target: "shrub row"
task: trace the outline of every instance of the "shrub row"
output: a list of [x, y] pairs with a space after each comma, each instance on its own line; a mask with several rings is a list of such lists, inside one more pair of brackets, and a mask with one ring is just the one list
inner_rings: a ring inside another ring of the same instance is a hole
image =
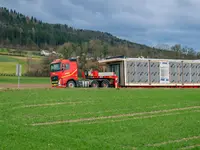
[[[44, 74], [43, 74], [35, 72], [28, 72], [30, 73], [25, 73], [21, 74], [21, 76], [28, 77], [47, 77], [50, 75]], [[14, 73], [0, 73], [0, 76], [16, 76], [16, 74]]]
[[30, 71], [32, 72], [28, 72], [27, 71], [26, 76], [33, 77], [49, 77], [49, 73], [42, 72], [38, 71]]
[[[14, 73], [0, 73], [0, 76], [16, 76], [16, 74]], [[21, 76], [26, 76], [26, 74], [21, 74]]]
[[[25, 57], [29, 56], [26, 54], [14, 53], [0, 52], [0, 56], [1, 55], [14, 56]], [[35, 55], [31, 57], [39, 57], [40, 55], [33, 54]]]
[[0, 52], [0, 55], [2, 55], [15, 56], [26, 57], [28, 55], [23, 54], [11, 53]]

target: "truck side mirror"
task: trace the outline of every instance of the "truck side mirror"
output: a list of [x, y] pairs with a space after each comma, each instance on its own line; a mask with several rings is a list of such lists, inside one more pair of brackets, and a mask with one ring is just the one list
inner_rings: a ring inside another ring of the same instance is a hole
[[63, 63], [61, 69], [63, 72], [65, 69], [65, 65]]
[[88, 71], [84, 71], [85, 76], [88, 76]]

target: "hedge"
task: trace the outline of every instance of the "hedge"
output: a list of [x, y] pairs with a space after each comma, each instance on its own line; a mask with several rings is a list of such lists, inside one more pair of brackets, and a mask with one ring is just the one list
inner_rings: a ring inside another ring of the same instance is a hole
[[[27, 73], [21, 74], [21, 76], [28, 77], [49, 77], [49, 75], [45, 74], [41, 74], [36, 72], [34, 73], [35, 72], [31, 72]], [[0, 73], [0, 76], [16, 76], [16, 74], [14, 73]]]

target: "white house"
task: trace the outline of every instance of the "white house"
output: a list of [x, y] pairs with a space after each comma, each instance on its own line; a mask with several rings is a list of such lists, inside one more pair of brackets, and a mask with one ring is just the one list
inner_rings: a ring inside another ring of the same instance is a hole
[[49, 51], [45, 50], [41, 50], [40, 54], [43, 56], [49, 56], [51, 53]]

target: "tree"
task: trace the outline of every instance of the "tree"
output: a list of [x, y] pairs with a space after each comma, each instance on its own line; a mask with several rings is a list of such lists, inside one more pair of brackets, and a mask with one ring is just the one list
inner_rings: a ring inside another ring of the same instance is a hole
[[200, 59], [200, 52], [197, 52], [197, 59]]
[[49, 55], [51, 56], [47, 56], [42, 59], [42, 63], [41, 68], [42, 71], [45, 76], [48, 76], [50, 72], [50, 67], [49, 67], [51, 62], [56, 59], [58, 59], [58, 56], [53, 54]]
[[108, 54], [108, 44], [106, 43], [104, 43], [103, 48], [103, 53], [102, 51], [103, 54], [104, 59]]
[[192, 59], [196, 57], [196, 53], [194, 49], [192, 48], [188, 48], [188, 54], [187, 54], [189, 59]]
[[175, 44], [175, 45], [171, 47], [172, 51], [174, 51], [176, 54], [176, 58], [180, 58], [181, 56], [181, 49], [182, 51], [181, 46], [180, 44]]
[[103, 50], [104, 48], [102, 42], [103, 41], [98, 40], [90, 40], [89, 43], [88, 47], [89, 53], [91, 53], [94, 58], [94, 61], [95, 59], [96, 61], [99, 56], [101, 58], [103, 54]]
[[183, 47], [181, 50], [182, 54], [187, 55], [188, 53], [188, 48], [187, 47]]
[[84, 42], [82, 43], [81, 43], [79, 48], [80, 48], [79, 58], [78, 65], [79, 63], [79, 67], [83, 72], [86, 68], [87, 58], [87, 55], [86, 55], [88, 52], [88, 46], [89, 44], [85, 42]]
[[72, 53], [76, 50], [73, 49], [74, 47], [72, 43], [66, 42], [68, 43], [65, 43], [61, 46], [59, 47], [58, 52], [62, 54], [65, 59], [71, 58], [70, 57], [74, 54]]

